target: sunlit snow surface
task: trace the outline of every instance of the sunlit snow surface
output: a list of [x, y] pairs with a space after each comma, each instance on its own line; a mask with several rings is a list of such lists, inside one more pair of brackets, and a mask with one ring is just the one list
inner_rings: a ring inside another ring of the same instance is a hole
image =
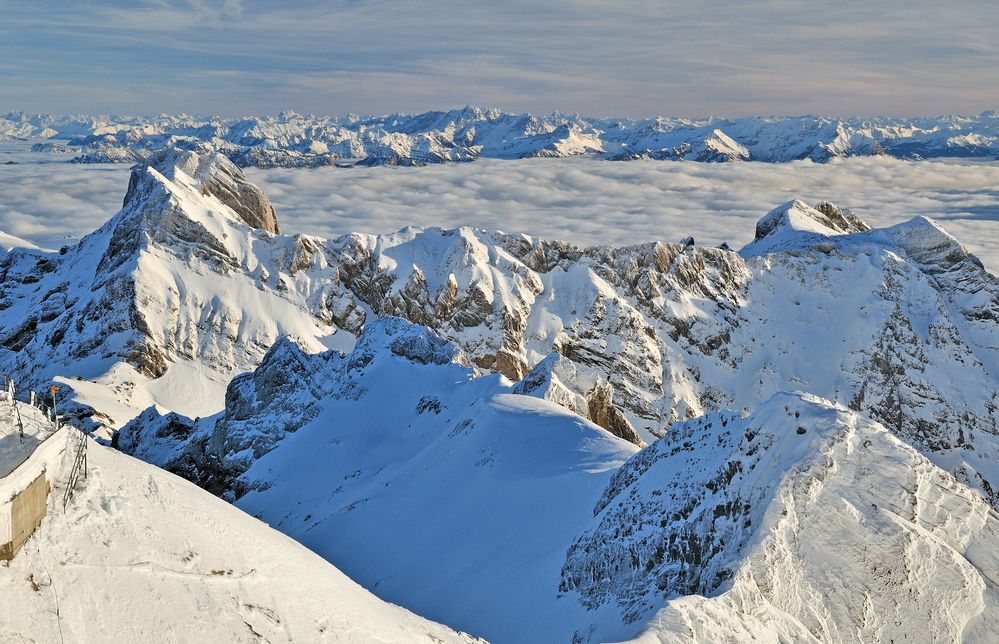
[[[326, 642], [330, 643], [385, 642], [469, 642], [473, 639], [378, 599], [304, 547], [182, 479], [109, 448], [91, 443], [88, 452], [88, 471], [65, 510], [60, 502], [73, 451], [64, 451], [46, 517], [20, 553], [0, 572], [0, 592], [4, 609], [0, 614], [0, 642]], [[10, 477], [0, 482], [0, 492], [10, 493]], [[65, 429], [49, 441], [68, 441]]]
[[[611, 162], [587, 159], [478, 160], [472, 163], [409, 168], [247, 169], [246, 174], [275, 204], [283, 230], [330, 237], [347, 232], [387, 233], [411, 225], [471, 226], [532, 234], [584, 244], [626, 244], [657, 240], [677, 241], [690, 233], [700, 243], [740, 246], [751, 240], [756, 220], [776, 205], [796, 197], [810, 203], [826, 199], [853, 210], [872, 226], [887, 226], [921, 214], [933, 217], [981, 258], [990, 271], [999, 272], [999, 163], [932, 161], [913, 162], [866, 157], [815, 164], [810, 162], [714, 164], [660, 161]], [[0, 230], [41, 245], [59, 247], [65, 234], [80, 236], [97, 228], [120, 207], [128, 172], [126, 165], [78, 165], [61, 162], [66, 155], [53, 154], [49, 163], [37, 163], [41, 154], [16, 154], [0, 148]], [[16, 165], [2, 165], [9, 160], [22, 162]]]

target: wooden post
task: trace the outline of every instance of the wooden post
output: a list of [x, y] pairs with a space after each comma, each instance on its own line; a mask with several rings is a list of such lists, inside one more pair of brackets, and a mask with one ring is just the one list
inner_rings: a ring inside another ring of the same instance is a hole
[[51, 397], [52, 401], [52, 414], [54, 425], [58, 430], [57, 409], [56, 392], [60, 390], [60, 387], [53, 384], [50, 388]]

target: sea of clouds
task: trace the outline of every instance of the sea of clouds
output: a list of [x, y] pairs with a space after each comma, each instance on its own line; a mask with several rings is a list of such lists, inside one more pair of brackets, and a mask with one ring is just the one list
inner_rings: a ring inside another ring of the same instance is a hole
[[[276, 207], [283, 231], [332, 237], [347, 232], [387, 233], [409, 225], [454, 227], [462, 225], [524, 233], [586, 244], [628, 244], [655, 240], [676, 241], [689, 234], [702, 244], [728, 243], [736, 249], [752, 239], [756, 221], [770, 209], [794, 197], [813, 203], [826, 199], [851, 209], [873, 226], [890, 225], [918, 215], [931, 216], [981, 258], [993, 273], [999, 272], [999, 163], [911, 162], [880, 158], [856, 158], [821, 164], [798, 162], [787, 164], [741, 163], [721, 164], [651, 161], [613, 162], [577, 158], [510, 161], [490, 160], [412, 168], [247, 169], [247, 176], [264, 190]], [[120, 207], [129, 171], [126, 166], [26, 163], [0, 166], [0, 230], [51, 247], [64, 243], [63, 235], [80, 236], [98, 227]]]

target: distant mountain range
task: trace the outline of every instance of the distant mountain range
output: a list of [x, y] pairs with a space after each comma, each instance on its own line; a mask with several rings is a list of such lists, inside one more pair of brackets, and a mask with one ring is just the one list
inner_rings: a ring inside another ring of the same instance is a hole
[[469, 107], [459, 110], [380, 116], [304, 116], [287, 111], [275, 116], [228, 119], [165, 114], [157, 117], [32, 115], [14, 111], [0, 117], [0, 140], [24, 139], [27, 148], [38, 153], [71, 152], [74, 161], [136, 163], [165, 148], [224, 153], [241, 167], [310, 167], [339, 164], [386, 165], [414, 165], [493, 158], [563, 157], [585, 155], [611, 160], [664, 159], [715, 162], [747, 160], [777, 163], [803, 159], [821, 162], [840, 157], [882, 155], [906, 159], [953, 157], [993, 159], [999, 156], [999, 115], [994, 110], [973, 116], [838, 118], [815, 116], [792, 117], [607, 119], [557, 113], [545, 116], [506, 113], [500, 110]]

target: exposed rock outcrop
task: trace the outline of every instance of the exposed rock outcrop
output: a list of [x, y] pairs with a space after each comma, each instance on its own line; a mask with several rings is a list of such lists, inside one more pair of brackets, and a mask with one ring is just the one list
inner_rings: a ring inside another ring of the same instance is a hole
[[148, 168], [152, 168], [172, 181], [177, 180], [177, 172], [181, 172], [191, 179], [204, 195], [214, 197], [234, 212], [246, 225], [279, 235], [280, 229], [273, 206], [260, 189], [246, 180], [241, 170], [225, 156], [217, 152], [198, 154], [194, 152], [167, 149], [149, 157], [133, 168], [123, 206], [126, 207], [146, 174]]

